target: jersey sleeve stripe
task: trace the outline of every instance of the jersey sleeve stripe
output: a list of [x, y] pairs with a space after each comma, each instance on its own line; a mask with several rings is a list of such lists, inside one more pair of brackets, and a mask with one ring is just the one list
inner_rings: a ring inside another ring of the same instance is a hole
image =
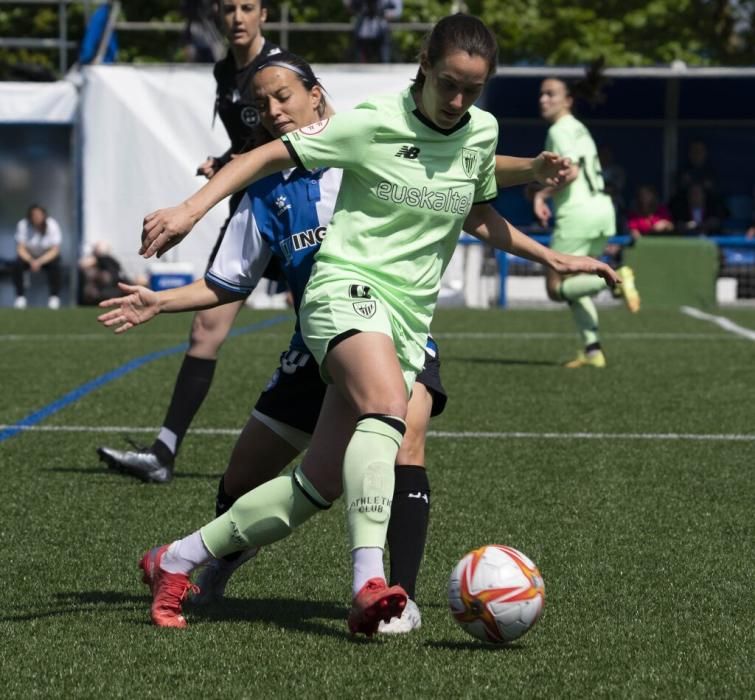
[[229, 282], [216, 274], [209, 271], [205, 274], [205, 281], [212, 285], [219, 287], [225, 290], [233, 292], [247, 297], [253, 291], [254, 287], [252, 286], [243, 286]]
[[298, 154], [288, 139], [282, 139], [283, 142], [290, 156], [296, 165], [296, 166], [301, 168], [306, 169], [301, 160]]

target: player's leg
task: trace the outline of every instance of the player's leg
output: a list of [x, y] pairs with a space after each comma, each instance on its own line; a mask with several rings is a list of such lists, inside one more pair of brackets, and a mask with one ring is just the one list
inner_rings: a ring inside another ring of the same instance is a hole
[[348, 625], [352, 633], [361, 632], [371, 635], [376, 631], [381, 619], [387, 621], [401, 612], [406, 605], [406, 592], [399, 586], [388, 587], [384, 578], [383, 557], [395, 479], [395, 461], [406, 427], [407, 393], [404, 375], [391, 337], [381, 332], [360, 332], [352, 335], [344, 334], [331, 343], [325, 362], [325, 369], [339, 390], [355, 408], [358, 418], [354, 432], [345, 451], [343, 467], [343, 480], [353, 564], [353, 600]]
[[[583, 347], [575, 359], [563, 365], [568, 368], [590, 367], [603, 368], [606, 364], [599, 335], [599, 325], [598, 312], [591, 298], [608, 287], [606, 282], [598, 276], [582, 274], [563, 277], [552, 270], [546, 270], [546, 285], [549, 298], [558, 301], [565, 301], [568, 305]], [[580, 239], [560, 237], [555, 234], [551, 245], [554, 250], [574, 255], [592, 255], [596, 257], [601, 254], [607, 239], [601, 236], [591, 239]]]
[[167, 483], [172, 477], [174, 461], [186, 432], [207, 395], [213, 379], [218, 353], [244, 303], [240, 301], [197, 312], [193, 318], [189, 347], [178, 374], [169, 406], [162, 426], [157, 437], [150, 448], [137, 450], [125, 451], [102, 447], [97, 450], [100, 457], [110, 468], [136, 477], [147, 482]]
[[390, 585], [400, 585], [408, 595], [407, 605], [400, 616], [394, 617], [389, 623], [381, 622], [378, 630], [382, 633], [406, 633], [421, 626], [421, 617], [416, 602], [416, 582], [424, 551], [430, 507], [430, 487], [425, 467], [425, 439], [433, 404], [433, 395], [419, 380], [415, 384], [408, 406], [406, 423], [407, 429], [396, 459], [395, 482], [387, 539], [390, 558]]
[[[321, 409], [326, 387], [320, 378], [318, 366], [310, 354], [295, 350], [289, 350], [281, 355], [281, 361], [272, 378], [256, 402], [253, 412], [235, 444], [228, 466], [218, 485], [215, 515], [220, 516], [230, 509], [239, 497], [278, 475], [295, 457], [307, 448]], [[201, 571], [197, 580], [201, 592], [192, 598], [193, 602], [201, 604], [213, 602], [223, 597], [228, 580], [233, 573], [256, 554], [256, 548], [242, 552], [237, 552], [220, 559], [214, 559]]]
[[154, 625], [184, 627], [186, 623], [180, 605], [191, 589], [190, 576], [193, 571], [211, 560], [274, 542], [284, 538], [314, 514], [328, 508], [341, 491], [340, 475], [344, 448], [354, 423], [354, 410], [332, 386], [326, 394], [318, 426], [303, 463], [292, 475], [274, 478], [240, 497], [227, 512], [188, 536], [167, 545], [153, 548], [143, 556], [139, 566], [144, 572], [144, 581], [151, 587], [153, 598], [151, 615]]

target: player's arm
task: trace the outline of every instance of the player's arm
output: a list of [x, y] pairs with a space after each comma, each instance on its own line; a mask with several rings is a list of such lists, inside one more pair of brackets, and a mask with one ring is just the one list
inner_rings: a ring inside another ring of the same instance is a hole
[[276, 140], [233, 158], [230, 162], [218, 171], [201, 189], [177, 206], [152, 212], [144, 218], [140, 254], [147, 258], [156, 254], [160, 256], [181, 241], [210, 209], [227, 196], [244, 188], [251, 183], [266, 176], [292, 166], [294, 163], [286, 147], [280, 139]]
[[119, 288], [127, 295], [111, 298], [100, 302], [99, 307], [112, 309], [100, 315], [97, 320], [105, 326], [113, 328], [115, 333], [122, 333], [133, 327], [147, 322], [160, 313], [169, 313], [187, 311], [193, 311], [210, 308], [242, 299], [246, 296], [208, 284], [204, 278], [187, 285], [157, 292], [142, 286], [119, 283]]
[[464, 230], [493, 247], [542, 264], [561, 274], [580, 273], [592, 273], [603, 277], [611, 287], [620, 282], [614, 270], [604, 263], [588, 256], [574, 256], [556, 252], [542, 245], [519, 230], [498, 214], [490, 204], [474, 205], [464, 224]]
[[534, 158], [526, 158], [502, 155], [495, 155], [495, 177], [498, 188], [514, 186], [536, 181], [547, 186], [555, 186], [561, 184], [570, 173], [571, 163], [570, 159], [548, 151], [544, 151]]

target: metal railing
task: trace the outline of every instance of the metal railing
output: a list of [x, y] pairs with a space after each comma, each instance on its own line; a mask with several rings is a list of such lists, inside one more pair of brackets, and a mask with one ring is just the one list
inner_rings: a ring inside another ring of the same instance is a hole
[[[58, 65], [61, 75], [67, 71], [69, 50], [75, 51], [80, 42], [69, 39], [68, 22], [68, 7], [73, 4], [83, 5], [85, 21], [95, 7], [107, 3], [107, 0], [0, 0], [0, 5], [41, 5], [56, 6], [58, 11], [58, 36], [46, 38], [0, 37], [0, 48], [18, 49], [23, 48], [53, 50], [58, 50]], [[290, 34], [300, 32], [352, 32], [354, 24], [350, 22], [334, 22], [296, 23], [291, 20], [289, 3], [283, 2], [280, 6], [280, 21], [265, 22], [265, 30], [279, 33], [279, 45], [285, 49], [289, 48]], [[151, 22], [115, 20], [110, 27], [111, 31], [126, 32], [157, 32], [180, 33], [186, 30], [186, 22]], [[428, 22], [391, 22], [392, 31], [423, 32], [429, 31], [434, 24]], [[106, 45], [110, 35], [104, 35], [101, 43], [101, 47]]]

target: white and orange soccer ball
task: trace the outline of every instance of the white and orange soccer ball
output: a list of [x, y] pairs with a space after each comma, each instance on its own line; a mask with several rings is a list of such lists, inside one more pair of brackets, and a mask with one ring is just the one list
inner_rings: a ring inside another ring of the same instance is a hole
[[545, 602], [545, 593], [543, 579], [537, 567], [526, 555], [511, 547], [500, 545], [487, 545], [468, 553], [458, 563], [451, 574], [448, 591], [448, 598], [452, 616], [467, 633], [483, 641], [496, 644], [504, 644], [519, 638], [529, 630], [541, 616]]

